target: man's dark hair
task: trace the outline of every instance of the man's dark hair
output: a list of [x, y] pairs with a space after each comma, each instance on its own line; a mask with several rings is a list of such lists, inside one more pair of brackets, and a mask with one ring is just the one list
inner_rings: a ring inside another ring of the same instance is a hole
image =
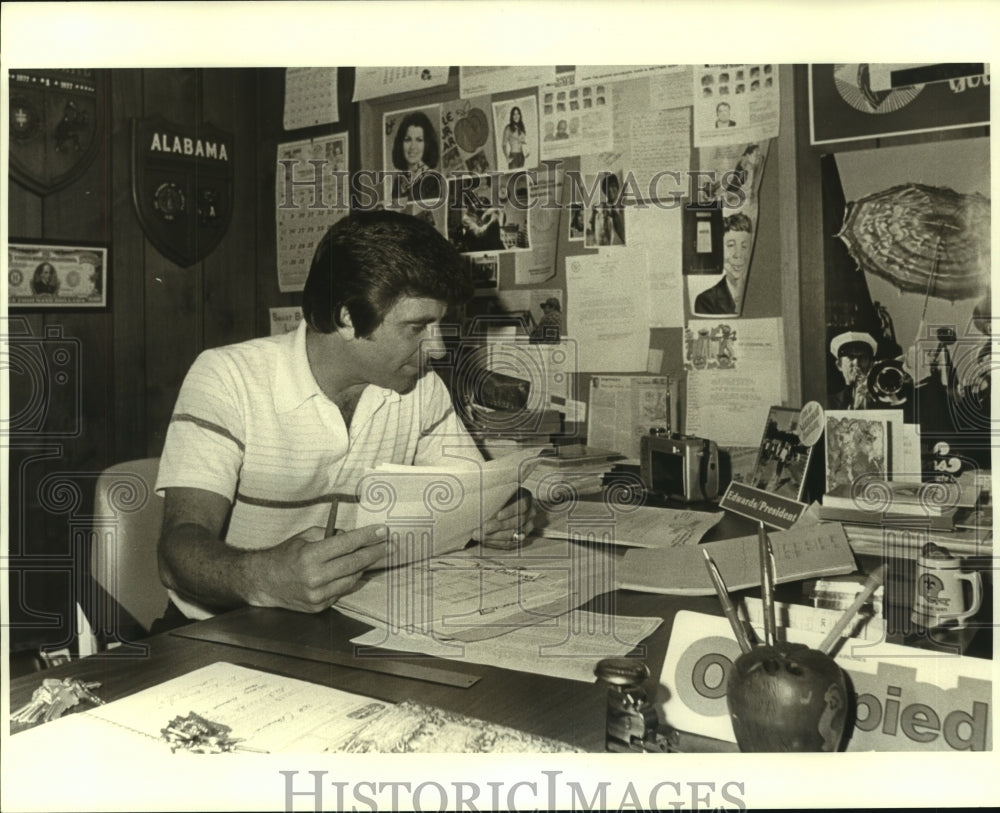
[[429, 298], [454, 306], [465, 302], [472, 294], [470, 276], [459, 254], [435, 228], [417, 218], [392, 211], [354, 212], [332, 226], [317, 246], [303, 292], [302, 302], [303, 314], [310, 327], [322, 333], [330, 333], [343, 325], [340, 319], [341, 308], [346, 307], [358, 337], [367, 337], [381, 324], [386, 314], [401, 297]]

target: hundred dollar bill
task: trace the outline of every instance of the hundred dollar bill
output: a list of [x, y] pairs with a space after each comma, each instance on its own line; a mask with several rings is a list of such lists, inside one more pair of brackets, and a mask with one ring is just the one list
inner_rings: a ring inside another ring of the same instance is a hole
[[106, 250], [101, 248], [19, 244], [9, 246], [7, 274], [8, 288], [8, 303], [13, 306], [40, 305], [63, 307], [101, 306], [105, 304], [105, 282]]

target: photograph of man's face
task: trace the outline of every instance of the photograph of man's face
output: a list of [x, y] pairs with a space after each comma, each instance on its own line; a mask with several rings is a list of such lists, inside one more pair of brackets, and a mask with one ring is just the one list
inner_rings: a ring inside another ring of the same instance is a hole
[[724, 268], [728, 284], [736, 292], [742, 291], [751, 254], [752, 244], [752, 234], [748, 231], [727, 231], [724, 236], [723, 245]]
[[858, 381], [866, 377], [871, 368], [872, 362], [872, 356], [870, 351], [866, 346], [858, 344], [844, 348], [839, 355], [836, 365], [843, 377], [846, 386], [852, 386]]

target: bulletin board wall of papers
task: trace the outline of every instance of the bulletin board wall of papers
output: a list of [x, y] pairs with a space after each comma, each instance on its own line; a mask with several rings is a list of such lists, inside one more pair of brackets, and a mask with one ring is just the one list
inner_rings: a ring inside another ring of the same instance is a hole
[[[557, 396], [570, 434], [585, 435], [590, 379], [596, 375], [665, 375], [680, 398], [672, 405], [671, 429], [684, 429], [685, 382], [691, 374], [703, 378], [695, 393], [713, 392], [710, 380], [733, 372], [726, 390], [741, 389], [741, 382], [765, 380], [769, 386], [744, 388], [748, 397], [760, 400], [760, 414], [747, 415], [744, 440], [737, 426], [721, 441], [756, 447], [768, 407], [780, 402], [785, 378], [774, 373], [784, 359], [780, 326], [780, 240], [777, 197], [778, 66], [704, 66], [542, 67], [517, 71], [452, 68], [447, 83], [357, 101], [357, 160], [350, 169], [396, 173], [377, 186], [378, 201], [428, 219], [467, 257], [477, 292], [463, 313], [463, 334], [478, 330], [488, 339], [544, 346], [562, 343], [573, 368]], [[721, 312], [733, 338], [739, 339], [741, 319], [761, 320], [748, 335], [772, 348], [766, 373], [736, 354], [730, 369], [695, 370], [687, 350], [690, 331], [718, 330], [718, 310], [693, 307], [698, 293], [726, 282], [722, 250], [715, 251], [715, 265], [691, 276], [684, 253], [685, 228], [691, 226], [682, 209], [693, 195], [739, 202], [742, 188], [753, 192], [747, 205], [734, 207], [753, 220], [753, 238], [743, 271], [747, 281], [737, 310]], [[733, 126], [715, 127], [727, 103]], [[413, 146], [415, 139], [425, 142], [421, 156]], [[697, 171], [715, 171], [715, 181]]]

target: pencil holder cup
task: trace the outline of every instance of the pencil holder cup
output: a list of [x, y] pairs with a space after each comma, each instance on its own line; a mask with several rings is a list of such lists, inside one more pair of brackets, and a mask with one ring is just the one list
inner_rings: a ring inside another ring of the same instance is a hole
[[847, 717], [846, 684], [842, 670], [828, 655], [800, 644], [777, 642], [770, 646], [757, 646], [737, 658], [729, 675], [727, 685], [727, 703], [737, 744], [742, 752], [804, 752], [837, 751], [843, 737]]

